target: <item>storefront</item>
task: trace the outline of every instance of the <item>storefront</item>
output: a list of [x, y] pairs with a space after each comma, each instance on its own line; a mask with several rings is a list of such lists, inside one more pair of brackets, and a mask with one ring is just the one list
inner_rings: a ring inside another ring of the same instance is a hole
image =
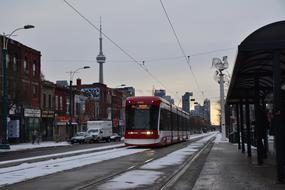
[[54, 140], [59, 141], [63, 141], [68, 140], [73, 136], [74, 136], [77, 130], [78, 124], [75, 120], [72, 121], [70, 126], [70, 120], [68, 115], [65, 115], [61, 116], [56, 116], [55, 119], [56, 121], [54, 129]]
[[21, 136], [24, 138], [21, 138], [25, 141], [31, 141], [32, 137], [32, 133], [34, 130], [38, 130], [41, 136], [42, 134], [42, 132], [40, 126], [41, 110], [39, 109], [35, 109], [25, 108], [24, 111], [24, 125], [22, 125], [22, 127], [21, 132], [22, 132]]
[[50, 110], [43, 110], [42, 113], [42, 124], [41, 126], [42, 130], [43, 140], [53, 140], [53, 136], [54, 120], [54, 111]]

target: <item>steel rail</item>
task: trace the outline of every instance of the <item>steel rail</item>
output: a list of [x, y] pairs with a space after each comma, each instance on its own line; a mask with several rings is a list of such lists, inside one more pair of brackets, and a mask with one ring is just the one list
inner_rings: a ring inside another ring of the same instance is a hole
[[[145, 161], [132, 166], [126, 169], [124, 169], [115, 173], [100, 178], [96, 180], [81, 186], [74, 188], [77, 190], [83, 190], [89, 188], [93, 187], [91, 186], [96, 186], [100, 185], [109, 180], [126, 172], [137, 169], [141, 167], [147, 163], [151, 161], [153, 161], [153, 159], [149, 159]], [[169, 177], [166, 183], [165, 182], [163, 186], [163, 187], [167, 185], [165, 183], [169, 184], [169, 181], [178, 174], [181, 169], [182, 168], [186, 165], [187, 165], [189, 161], [189, 157], [179, 168], [179, 169], [175, 171], [173, 175], [170, 176], [170, 179]], [[200, 140], [201, 139], [206, 137], [204, 136], [205, 137], [200, 137], [196, 138], [189, 143], [193, 143]], [[204, 150], [205, 146], [206, 146], [211, 142], [214, 137], [212, 137], [209, 141], [209, 142], [202, 146], [204, 147], [200, 148]], [[193, 158], [193, 154], [190, 158], [190, 162]], [[196, 158], [197, 152], [194, 157]], [[201, 151], [202, 153], [201, 149], [199, 152]]]

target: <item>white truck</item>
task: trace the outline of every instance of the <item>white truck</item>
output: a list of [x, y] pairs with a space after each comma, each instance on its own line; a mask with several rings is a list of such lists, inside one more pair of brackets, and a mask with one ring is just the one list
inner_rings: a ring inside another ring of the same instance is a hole
[[88, 132], [91, 136], [92, 135], [94, 141], [98, 141], [96, 142], [103, 141], [110, 142], [110, 138], [112, 135], [112, 121], [108, 120], [104, 120], [106, 121], [87, 121], [87, 134]]

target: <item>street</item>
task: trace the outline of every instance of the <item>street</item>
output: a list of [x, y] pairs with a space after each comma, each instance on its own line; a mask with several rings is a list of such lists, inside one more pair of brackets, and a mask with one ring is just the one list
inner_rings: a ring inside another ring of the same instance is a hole
[[[185, 142], [166, 147], [152, 149], [146, 148], [124, 147], [120, 147], [122, 143], [102, 144], [104, 143], [83, 146], [77, 145], [68, 147], [69, 151], [73, 149], [78, 151], [80, 146], [82, 153], [70, 154], [66, 151], [63, 152], [61, 148], [42, 150], [42, 154], [46, 153], [46, 159], [42, 158], [33, 160], [29, 163], [22, 163], [13, 167], [9, 166], [0, 169], [1, 175], [1, 187], [6, 183], [12, 184], [4, 186], [5, 189], [99, 189], [166, 189], [170, 187], [175, 183], [180, 185], [189, 187], [194, 185], [195, 179], [185, 182], [183, 178], [184, 168], [188, 168], [193, 159], [197, 159], [200, 152], [208, 152], [216, 133], [209, 134], [205, 137], [200, 137], [194, 138]], [[56, 159], [50, 159], [49, 155], [60, 152], [64, 155], [58, 155]], [[90, 150], [92, 145], [94, 151]], [[189, 178], [196, 178], [194, 175]], [[108, 147], [103, 150], [102, 147]]]

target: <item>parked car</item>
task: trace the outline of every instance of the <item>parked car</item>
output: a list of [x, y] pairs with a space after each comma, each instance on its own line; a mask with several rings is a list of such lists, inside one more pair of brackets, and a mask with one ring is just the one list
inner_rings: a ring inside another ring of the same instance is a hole
[[115, 133], [113, 133], [110, 138], [110, 140], [115, 142], [116, 141], [121, 141], [121, 136], [119, 134]]
[[71, 144], [77, 143], [81, 144], [85, 143], [89, 143], [93, 142], [93, 138], [89, 133], [85, 132], [77, 132], [75, 136], [71, 138]]

